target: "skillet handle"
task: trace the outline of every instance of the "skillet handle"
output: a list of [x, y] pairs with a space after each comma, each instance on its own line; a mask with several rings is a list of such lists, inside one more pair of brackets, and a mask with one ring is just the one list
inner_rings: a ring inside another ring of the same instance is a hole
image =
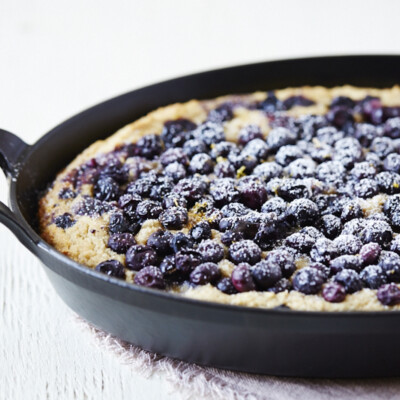
[[21, 139], [15, 135], [7, 131], [0, 129], [0, 166], [4, 172], [7, 177], [11, 178], [17, 175], [19, 165], [18, 161], [24, 151], [31, 147]]
[[[7, 178], [12, 179], [17, 177], [19, 166], [19, 160], [23, 154], [30, 146], [18, 137], [10, 132], [0, 129], [0, 166]], [[26, 247], [33, 252], [37, 252], [37, 244], [33, 238], [31, 238], [25, 227], [23, 225], [18, 218], [4, 203], [0, 202], [0, 222], [9, 228]]]

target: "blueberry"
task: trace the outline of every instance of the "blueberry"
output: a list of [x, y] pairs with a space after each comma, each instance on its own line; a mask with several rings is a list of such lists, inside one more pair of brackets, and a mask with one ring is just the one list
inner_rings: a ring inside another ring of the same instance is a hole
[[305, 294], [314, 294], [318, 293], [321, 289], [324, 282], [324, 278], [322, 273], [317, 269], [309, 267], [305, 267], [300, 270], [296, 272], [292, 281], [294, 290], [298, 291]]
[[357, 162], [361, 161], [363, 155], [361, 146], [359, 142], [354, 138], [350, 137], [346, 137], [337, 141], [334, 146], [335, 150], [333, 156], [333, 160], [339, 162], [346, 168], [351, 168]]
[[275, 161], [279, 164], [283, 166], [287, 166], [288, 165], [295, 160], [303, 157], [305, 155], [304, 154], [301, 149], [297, 146], [293, 145], [288, 145], [280, 148], [279, 149], [275, 157]]
[[142, 219], [157, 219], [163, 210], [161, 205], [159, 202], [151, 200], [142, 200], [137, 206], [136, 210], [137, 216], [141, 218]]
[[265, 259], [270, 263], [278, 265], [280, 267], [282, 274], [285, 278], [289, 278], [293, 274], [296, 269], [296, 265], [295, 264], [293, 255], [289, 251], [282, 248], [283, 249], [278, 249], [270, 251]]
[[319, 216], [319, 211], [317, 205], [312, 201], [308, 199], [297, 199], [292, 201], [289, 205], [287, 209], [287, 218], [295, 224], [302, 226], [311, 225], [316, 222]]
[[231, 202], [223, 207], [221, 211], [224, 217], [236, 217], [243, 216], [249, 213], [251, 209], [249, 209], [242, 204], [241, 203]]
[[360, 180], [366, 178], [373, 178], [376, 174], [377, 171], [375, 166], [367, 161], [365, 161], [358, 163], [354, 164], [354, 166], [350, 173], [355, 179]]
[[337, 250], [339, 255], [353, 255], [358, 254], [362, 246], [362, 244], [361, 240], [357, 237], [353, 235], [349, 234], [343, 234], [333, 239], [333, 243]]
[[245, 292], [255, 290], [255, 284], [251, 272], [250, 267], [247, 263], [242, 263], [236, 266], [232, 273], [231, 279], [233, 285], [238, 292]]
[[291, 282], [287, 279], [285, 278], [283, 278], [277, 282], [274, 286], [273, 286], [266, 290], [277, 294], [278, 293], [285, 291], [290, 291], [292, 287], [292, 286]]
[[204, 261], [201, 254], [197, 251], [189, 248], [183, 248], [175, 254], [175, 261], [176, 267], [181, 273], [187, 274], [194, 270], [194, 269]]
[[375, 242], [381, 245], [386, 246], [391, 242], [392, 238], [393, 232], [390, 226], [387, 222], [380, 220], [367, 220], [364, 228], [361, 234], [361, 239], [363, 243]]
[[205, 240], [200, 243], [197, 249], [198, 251], [201, 255], [204, 262], [210, 262], [217, 263], [224, 258], [224, 250], [223, 246], [222, 246], [210, 238], [209, 240]]
[[127, 186], [126, 190], [126, 194], [137, 195], [144, 197], [148, 197], [150, 194], [152, 188], [156, 183], [156, 176], [152, 175], [150, 175], [145, 177], [135, 180], [137, 181], [132, 182]]
[[152, 200], [156, 200], [160, 201], [166, 196], [164, 195], [169, 195], [172, 190], [174, 186], [174, 182], [173, 179], [172, 179], [167, 176], [160, 176], [150, 190], [150, 195], [149, 195]]
[[115, 213], [114, 213], [110, 216], [109, 227], [109, 231], [112, 233], [122, 233], [128, 231], [130, 224], [128, 219], [124, 214], [124, 213], [119, 211]]
[[400, 254], [400, 235], [397, 235], [392, 241], [390, 246], [390, 250], [393, 252], [397, 252], [395, 253]]
[[372, 142], [370, 148], [371, 151], [377, 155], [382, 159], [386, 157], [391, 153], [393, 153], [395, 149], [393, 143], [393, 142], [390, 138], [384, 137], [376, 137]]
[[354, 235], [358, 237], [362, 234], [365, 224], [366, 221], [360, 218], [356, 218], [344, 224], [344, 227], [342, 231], [342, 235]]
[[195, 155], [194, 155], [190, 162], [189, 169], [189, 171], [193, 174], [197, 173], [205, 175], [210, 173], [213, 171], [214, 165], [214, 164], [211, 158], [208, 154], [204, 153], [200, 153]]
[[380, 245], [376, 243], [373, 242], [363, 245], [360, 251], [360, 256], [365, 266], [366, 265], [373, 264], [377, 262], [379, 258], [381, 251], [382, 250]]
[[230, 178], [219, 178], [221, 179], [216, 179], [211, 183], [210, 188], [210, 193], [217, 205], [221, 206], [223, 205], [230, 204], [234, 203], [238, 201], [240, 196], [237, 188], [236, 187], [236, 183], [234, 179]]
[[336, 247], [332, 241], [324, 238], [319, 238], [315, 243], [310, 252], [310, 256], [312, 260], [321, 263], [328, 263], [338, 255], [338, 251]]
[[[220, 157], [224, 158], [228, 157], [229, 154], [239, 154], [240, 151], [236, 144], [231, 142], [224, 141], [211, 145], [211, 147], [210, 156], [215, 160], [216, 160]], [[202, 151], [197, 150], [196, 154]]]
[[396, 118], [391, 118], [386, 121], [384, 125], [384, 132], [385, 136], [388, 136], [392, 138], [392, 139], [396, 139], [400, 138], [400, 118], [398, 117], [394, 117]]
[[199, 126], [193, 133], [195, 138], [203, 141], [206, 145], [210, 146], [225, 140], [225, 136], [224, 131], [222, 125], [209, 121]]
[[250, 179], [250, 177], [245, 177], [240, 180], [238, 185], [240, 194], [240, 199], [243, 204], [248, 207], [252, 209], [260, 209], [263, 204], [267, 199], [268, 196], [267, 191], [263, 183], [258, 179]]
[[230, 294], [229, 295], [238, 293], [230, 278], [223, 278], [216, 284], [217, 289], [226, 294]]
[[400, 256], [396, 253], [389, 251], [382, 251], [378, 263], [387, 277], [389, 281], [396, 282], [400, 282]]
[[189, 160], [188, 157], [181, 147], [177, 147], [175, 148], [170, 148], [161, 154], [160, 159], [161, 164], [165, 167], [168, 165], [176, 162], [181, 164], [185, 166], [189, 164]]
[[198, 223], [193, 227], [192, 227], [189, 233], [191, 237], [195, 242], [199, 242], [203, 240], [210, 239], [211, 237], [211, 229], [210, 224], [206, 221], [202, 221]]
[[326, 161], [318, 166], [316, 171], [316, 175], [318, 179], [322, 181], [335, 186], [338, 182], [342, 182], [345, 176], [346, 171], [342, 163], [338, 161]]
[[394, 153], [390, 153], [385, 159], [383, 165], [385, 170], [387, 171], [391, 171], [397, 173], [399, 173], [400, 171], [400, 154]]
[[253, 241], [249, 240], [244, 240], [237, 242], [233, 243], [229, 248], [229, 256], [230, 260], [236, 264], [244, 263], [248, 263], [252, 265], [260, 261], [261, 257], [261, 249]]
[[227, 230], [221, 236], [221, 242], [225, 245], [229, 247], [232, 243], [240, 241], [244, 239], [244, 234], [241, 232], [235, 232]]
[[197, 127], [194, 123], [186, 119], [176, 119], [178, 120], [169, 121], [165, 122], [163, 130], [161, 136], [167, 148], [172, 147], [178, 147], [183, 145], [189, 136], [188, 132], [192, 131]]
[[389, 284], [384, 285], [378, 290], [377, 294], [378, 300], [384, 305], [391, 306], [395, 305], [400, 304], [400, 290], [393, 282]]
[[300, 178], [313, 177], [315, 173], [316, 165], [314, 161], [310, 159], [302, 158], [300, 158], [290, 163], [286, 168], [286, 170], [290, 177], [295, 178]]
[[363, 283], [359, 275], [355, 270], [351, 269], [343, 269], [336, 274], [334, 278], [334, 281], [344, 286], [346, 293], [353, 293], [359, 291], [363, 288]]
[[266, 142], [269, 148], [274, 151], [279, 149], [284, 146], [295, 143], [297, 138], [295, 134], [288, 129], [283, 127], [279, 127], [273, 129], [269, 132], [267, 137]]
[[199, 178], [194, 177], [192, 178], [186, 178], [179, 181], [175, 186], [173, 190], [173, 194], [183, 197], [187, 200], [189, 204], [194, 204], [195, 201], [200, 199], [205, 193], [207, 189], [207, 184], [203, 180]]
[[193, 243], [192, 239], [187, 236], [183, 233], [181, 232], [177, 232], [173, 237], [171, 241], [171, 246], [173, 250], [175, 253], [185, 248], [191, 248], [193, 247]]
[[182, 179], [186, 177], [186, 171], [185, 167], [181, 164], [177, 162], [175, 162], [170, 164], [164, 168], [164, 174], [173, 180], [175, 183]]
[[160, 269], [154, 266], [146, 266], [136, 273], [134, 280], [134, 283], [141, 286], [158, 289], [165, 289], [165, 283], [162, 272], [161, 273]]
[[61, 189], [58, 194], [59, 199], [72, 199], [76, 197], [77, 196], [76, 192], [74, 192], [71, 188], [65, 187]]
[[384, 284], [387, 283], [387, 278], [383, 271], [381, 267], [377, 265], [370, 265], [365, 268], [365, 269], [361, 271], [360, 276], [365, 285], [369, 288], [373, 289], [377, 289]]
[[311, 268], [318, 269], [316, 270], [320, 271], [324, 278], [324, 280], [326, 280], [330, 277], [331, 273], [331, 268], [325, 264], [318, 262], [313, 262], [308, 265]]
[[258, 163], [258, 162], [257, 158], [251, 155], [230, 153], [228, 156], [228, 160], [233, 166], [237, 171], [237, 175], [244, 174], [250, 174]]
[[263, 139], [256, 138], [247, 143], [241, 152], [242, 156], [251, 156], [255, 157], [258, 161], [266, 160], [268, 156], [269, 147]]
[[354, 189], [357, 196], [361, 198], [369, 198], [374, 196], [378, 194], [379, 192], [379, 188], [378, 184], [375, 180], [366, 178], [367, 179], [361, 179], [361, 181], [357, 184], [356, 184]]
[[128, 249], [132, 246], [136, 244], [136, 243], [135, 239], [133, 235], [129, 233], [116, 233], [112, 235], [111, 235], [108, 240], [108, 247], [112, 250], [117, 253], [122, 254], [126, 253]]
[[275, 197], [268, 200], [263, 204], [261, 208], [261, 212], [266, 213], [275, 213], [279, 220], [285, 218], [286, 214], [287, 204], [282, 198], [278, 197]]
[[298, 132], [298, 136], [302, 139], [308, 141], [308, 142], [312, 140], [318, 130], [328, 125], [328, 122], [324, 116], [316, 115], [304, 115], [299, 117], [295, 123]]
[[254, 168], [253, 174], [261, 179], [265, 182], [269, 181], [273, 178], [278, 177], [280, 176], [283, 170], [283, 169], [280, 165], [273, 161], [269, 161], [271, 162], [265, 162], [259, 165]]
[[185, 278], [176, 267], [175, 260], [175, 256], [173, 255], [166, 255], [162, 260], [160, 264], [160, 270], [162, 273], [165, 279], [171, 280], [176, 282], [180, 282], [184, 280]]
[[240, 130], [238, 139], [238, 143], [243, 146], [244, 146], [251, 141], [255, 139], [263, 139], [263, 135], [259, 126], [255, 125], [248, 125], [246, 126]]
[[393, 195], [388, 198], [385, 202], [383, 208], [385, 215], [389, 217], [391, 221], [391, 225], [396, 228], [400, 228], [400, 195]]
[[278, 182], [273, 182], [273, 179], [267, 186], [267, 190], [279, 196], [287, 201], [291, 201], [302, 198], [302, 197], [307, 198], [311, 197], [311, 193], [309, 185], [303, 180], [293, 179], [283, 179]]
[[233, 104], [231, 103], [224, 103], [214, 109], [210, 110], [207, 117], [207, 120], [212, 122], [219, 123], [225, 122], [231, 120], [233, 117]]
[[132, 270], [138, 271], [144, 267], [149, 266], [156, 265], [158, 264], [157, 255], [154, 249], [150, 246], [140, 245], [136, 244], [136, 245], [131, 246], [128, 250], [126, 254], [126, 267]]
[[215, 283], [219, 279], [221, 274], [218, 267], [215, 263], [210, 262], [206, 262], [199, 265], [191, 272], [190, 277], [190, 281], [195, 284], [200, 285], [204, 285], [210, 283]]
[[287, 237], [285, 242], [287, 246], [291, 247], [301, 252], [302, 253], [308, 253], [311, 249], [312, 247], [315, 243], [317, 239], [313, 234], [309, 234], [309, 233], [310, 232], [301, 230], [300, 232], [297, 232]]
[[255, 265], [251, 270], [252, 277], [257, 287], [261, 290], [265, 290], [275, 285], [282, 277], [282, 273], [281, 269], [279, 265], [266, 260], [262, 260]]
[[178, 230], [183, 228], [188, 222], [188, 214], [186, 209], [182, 207], [171, 207], [162, 212], [159, 216], [159, 220], [163, 227], [167, 229], [174, 230]]
[[322, 216], [320, 220], [319, 219], [318, 227], [325, 236], [331, 239], [332, 239], [339, 235], [342, 229], [342, 226], [340, 218], [331, 214], [327, 214], [323, 216]]
[[296, 95], [289, 97], [283, 101], [283, 105], [286, 110], [288, 110], [294, 107], [294, 106], [298, 106], [307, 107], [312, 105], [316, 103], [315, 102], [301, 95]]
[[109, 276], [117, 277], [118, 278], [125, 279], [125, 273], [123, 265], [118, 261], [116, 260], [108, 260], [98, 264], [95, 269], [95, 270], [105, 274]]
[[377, 128], [374, 125], [366, 123], [358, 123], [360, 124], [356, 124], [354, 136], [360, 143], [363, 147], [366, 147], [370, 145], [375, 138], [379, 136], [379, 132]]
[[104, 201], [110, 201], [118, 199], [120, 190], [118, 185], [116, 181], [110, 177], [103, 177], [98, 180], [93, 189], [95, 198]]
[[92, 217], [94, 216], [101, 215], [106, 212], [110, 211], [111, 207], [108, 203], [99, 200], [88, 196], [84, 196], [84, 198], [73, 207], [73, 211], [78, 215], [84, 215]]
[[342, 255], [330, 261], [330, 267], [333, 273], [336, 273], [344, 269], [350, 269], [354, 270], [358, 272], [361, 271], [362, 267], [362, 261], [360, 257], [353, 255]]
[[165, 231], [160, 229], [151, 234], [148, 238], [147, 241], [147, 246], [149, 246], [153, 248], [159, 256], [164, 256], [172, 252], [171, 246], [170, 244], [172, 239], [172, 235], [169, 231]]
[[142, 199], [140, 195], [136, 194], [124, 194], [118, 199], [118, 203], [119, 207], [123, 209], [123, 213], [131, 219], [134, 219], [136, 216], [136, 210], [137, 206]]
[[352, 113], [347, 107], [341, 106], [333, 106], [328, 112], [326, 116], [329, 122], [333, 124], [335, 126], [339, 128], [342, 128], [349, 124], [351, 124], [354, 122], [354, 118]]
[[217, 163], [214, 168], [214, 173], [216, 177], [221, 178], [234, 178], [236, 175], [236, 171], [233, 165], [228, 161], [223, 161]]
[[387, 171], [379, 173], [376, 177], [376, 181], [379, 187], [380, 191], [381, 191], [388, 194], [392, 194], [399, 193], [400, 191], [400, 175], [396, 173], [392, 172], [385, 172]]
[[326, 126], [328, 127], [323, 127], [317, 130], [316, 134], [316, 138], [317, 140], [330, 146], [333, 146], [336, 142], [344, 137], [344, 132], [342, 131], [338, 131], [336, 127], [330, 126]]
[[342, 211], [340, 216], [343, 223], [345, 223], [353, 219], [362, 218], [363, 216], [363, 212], [357, 200], [351, 200], [347, 202], [342, 206]]
[[333, 303], [339, 303], [345, 300], [346, 294], [345, 288], [340, 284], [336, 282], [329, 282], [323, 287], [322, 294], [323, 298], [327, 301]]
[[187, 208], [187, 202], [185, 198], [178, 195], [179, 194], [174, 193], [164, 197], [162, 203], [164, 209], [168, 209], [172, 207], [180, 207]]
[[136, 150], [137, 150], [136, 154], [140, 156], [148, 159], [152, 159], [157, 156], [162, 152], [163, 148], [163, 144], [160, 136], [156, 135], [147, 135], [139, 139], [139, 140], [136, 144]]
[[331, 103], [330, 108], [333, 108], [338, 106], [343, 107], [349, 109], [354, 108], [356, 104], [355, 101], [350, 98], [346, 96], [340, 96], [333, 98], [333, 99]]
[[382, 106], [380, 98], [369, 96], [368, 94], [364, 99], [360, 101], [358, 107], [362, 115], [366, 121], [375, 124], [380, 124], [382, 121]]
[[207, 152], [207, 148], [206, 144], [202, 141], [197, 139], [192, 139], [187, 141], [183, 144], [183, 148], [182, 148], [185, 154], [190, 158], [199, 153], [205, 153]]
[[65, 230], [65, 229], [69, 228], [75, 224], [76, 222], [72, 217], [72, 215], [68, 213], [65, 213], [56, 217], [55, 216], [54, 222], [56, 226], [60, 228]]

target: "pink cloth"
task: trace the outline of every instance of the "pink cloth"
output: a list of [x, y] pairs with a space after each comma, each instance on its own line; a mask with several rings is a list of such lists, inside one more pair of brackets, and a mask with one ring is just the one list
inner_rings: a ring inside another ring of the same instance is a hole
[[146, 351], [109, 335], [97, 329], [78, 318], [79, 323], [84, 330], [88, 330], [98, 344], [100, 348], [114, 353], [124, 364], [128, 364], [136, 372], [146, 377], [150, 376], [155, 373], [163, 373], [173, 390], [180, 394], [181, 398], [204, 398], [230, 400], [282, 400], [301, 399], [312, 400], [341, 399], [368, 400], [384, 399], [389, 400], [400, 399], [400, 379], [339, 380], [317, 379], [284, 378], [240, 373], [208, 367], [204, 367], [175, 360]]

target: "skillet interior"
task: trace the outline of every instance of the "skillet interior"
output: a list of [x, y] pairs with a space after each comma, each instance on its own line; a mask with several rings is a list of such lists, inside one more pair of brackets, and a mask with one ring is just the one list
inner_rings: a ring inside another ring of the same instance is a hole
[[[105, 278], [94, 279], [98, 274], [80, 267], [43, 244], [38, 247], [37, 253], [46, 266], [50, 278], [67, 304], [90, 321], [116, 335], [146, 348], [189, 361], [252, 372], [305, 376], [385, 376], [398, 374], [394, 365], [400, 353], [391, 346], [400, 332], [400, 316], [396, 313], [353, 313], [343, 314], [307, 313], [284, 311], [251, 310], [239, 307], [218, 306], [200, 302], [176, 300], [174, 296], [156, 295], [150, 290], [140, 290], [127, 285], [109, 284]], [[11, 208], [34, 228], [38, 194], [71, 159], [95, 140], [107, 137], [119, 128], [158, 107], [179, 101], [186, 101], [192, 98], [204, 99], [230, 93], [239, 93], [306, 85], [332, 86], [346, 84], [361, 86], [388, 87], [398, 82], [400, 56], [357, 56], [353, 57], [332, 57], [281, 61], [243, 66], [208, 72], [161, 83], [123, 95], [88, 110], [56, 127], [32, 147], [25, 156], [16, 181], [11, 184]], [[30, 230], [30, 234], [38, 240], [38, 236]], [[375, 348], [369, 347], [372, 339]]]

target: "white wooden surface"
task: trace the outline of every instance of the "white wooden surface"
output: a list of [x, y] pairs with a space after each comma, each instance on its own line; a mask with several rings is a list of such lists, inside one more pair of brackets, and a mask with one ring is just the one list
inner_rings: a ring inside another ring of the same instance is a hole
[[[383, 2], [339, 0], [334, 2], [306, 1], [221, 0], [191, 1], [102, 1], [0, 0], [0, 126], [18, 134], [31, 144], [57, 123], [88, 106], [118, 94], [165, 78], [221, 66], [276, 58], [320, 54], [357, 53], [400, 53], [400, 33], [398, 21], [400, 3], [393, 0]], [[39, 263], [4, 227], [0, 227], [0, 399], [179, 399], [179, 393], [170, 393], [164, 375], [145, 379], [118, 361], [114, 355], [96, 347], [90, 337], [82, 333], [71, 312], [59, 299], [47, 280]], [[0, 198], [5, 201], [7, 194], [6, 179], [1, 178]]]

